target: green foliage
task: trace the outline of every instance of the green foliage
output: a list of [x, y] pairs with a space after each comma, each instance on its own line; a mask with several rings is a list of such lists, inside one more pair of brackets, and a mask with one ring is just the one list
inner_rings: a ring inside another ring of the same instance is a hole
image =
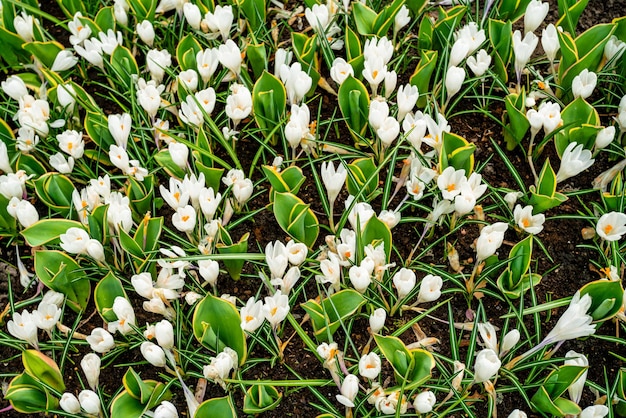
[[269, 193], [270, 203], [274, 201], [275, 193], [289, 193], [296, 195], [306, 179], [302, 172], [302, 169], [296, 166], [290, 166], [283, 170], [279, 171], [273, 166], [263, 165], [262, 169], [264, 173], [271, 185], [271, 188]]
[[198, 408], [194, 416], [196, 418], [214, 417], [217, 418], [236, 418], [237, 414], [231, 398], [228, 396], [218, 398], [213, 398], [203, 402]]
[[581, 411], [580, 407], [574, 402], [561, 396], [567, 391], [567, 390], [582, 374], [586, 369], [586, 367], [572, 366], [565, 365], [559, 367], [551, 372], [535, 394], [531, 399], [532, 410], [558, 417], [563, 417], [567, 415], [578, 415]]
[[561, 27], [565, 31], [572, 35], [576, 35], [576, 30], [578, 23], [580, 17], [590, 0], [558, 0], [558, 10], [560, 18], [554, 26]]
[[366, 302], [363, 296], [358, 292], [352, 289], [344, 289], [325, 298], [320, 302], [310, 300], [300, 305], [310, 315], [315, 337], [320, 341], [331, 341], [333, 334], [353, 316], [358, 313], [360, 309]]
[[355, 196], [362, 192], [364, 197], [367, 198], [373, 195], [378, 190], [379, 176], [379, 172], [374, 161], [374, 157], [356, 159], [349, 164], [347, 166], [349, 173], [347, 177], [347, 187], [350, 194]]
[[193, 316], [193, 333], [195, 337], [201, 344], [217, 353], [223, 351], [224, 347], [228, 347], [237, 352], [239, 365], [243, 365], [247, 357], [247, 346], [245, 334], [241, 327], [241, 318], [238, 310], [233, 304], [223, 299], [208, 294], [204, 299], [197, 304]]
[[316, 241], [319, 234], [319, 222], [315, 214], [310, 208], [310, 204], [306, 204], [299, 198], [293, 194], [288, 192], [281, 193], [275, 192], [274, 194], [275, 198], [273, 208], [274, 215], [281, 228], [297, 241], [304, 243], [307, 247], [312, 248]]
[[84, 275], [75, 260], [64, 252], [52, 250], [40, 250], [35, 252], [34, 258], [35, 270], [38, 277], [45, 285], [51, 289], [64, 294], [67, 298], [67, 304], [73, 311], [80, 312], [86, 308], [91, 295], [91, 289], [89, 277]]
[[[508, 71], [512, 53], [512, 25], [511, 21], [504, 21], [489, 19], [488, 24], [488, 38], [494, 51], [491, 54], [493, 61], [493, 71], [498, 77], [504, 85], [508, 80]], [[505, 4], [511, 2], [504, 2]]]
[[61, 234], [64, 234], [68, 229], [73, 227], [82, 229], [83, 225], [79, 222], [65, 219], [42, 219], [20, 232], [30, 247], [37, 247], [48, 243], [57, 240]]
[[439, 162], [441, 171], [450, 166], [454, 167], [457, 170], [464, 169], [467, 177], [472, 173], [474, 166], [474, 152], [476, 148], [475, 144], [470, 143], [464, 138], [458, 135], [448, 132], [442, 131], [442, 149], [439, 157], [440, 161]]
[[497, 283], [500, 290], [510, 298], [514, 299], [518, 298], [532, 287], [536, 286], [541, 280], [542, 276], [536, 273], [528, 273], [532, 259], [532, 251], [533, 235], [530, 235], [512, 247], [508, 258], [509, 262], [505, 270], [498, 278]]
[[278, 392], [274, 386], [262, 385], [252, 385], [245, 393], [243, 410], [245, 414], [257, 414], [275, 409], [282, 399], [282, 393]]
[[263, 74], [258, 79], [254, 85], [252, 93], [253, 107], [253, 111], [256, 123], [268, 140], [274, 145], [278, 142], [275, 135], [277, 126], [281, 124], [286, 103], [286, 91], [284, 86], [279, 79], [267, 71], [263, 71]]
[[587, 294], [591, 295], [592, 304], [588, 311], [595, 322], [602, 322], [611, 319], [619, 312], [622, 307], [622, 302], [624, 290], [619, 280], [609, 280], [603, 279], [590, 282], [584, 285], [580, 290], [581, 297]]
[[366, 145], [370, 142], [362, 139], [368, 126], [369, 102], [370, 104], [369, 94], [364, 84], [356, 78], [349, 76], [341, 85], [338, 92], [338, 104], [344, 118], [357, 145]]
[[123, 287], [121, 280], [115, 276], [111, 271], [104, 278], [99, 281], [94, 290], [94, 301], [99, 314], [107, 322], [113, 322], [118, 319], [116, 315], [113, 311], [113, 305], [116, 298], [120, 297], [128, 299]]
[[124, 390], [114, 398], [111, 404], [111, 416], [121, 416], [133, 418], [139, 418], [143, 416], [145, 412], [160, 404], [162, 401], [171, 399], [172, 395], [170, 391], [165, 384], [152, 380], [142, 380], [139, 374], [130, 367], [125, 374], [122, 380], [124, 386]]
[[505, 97], [506, 114], [502, 117], [506, 120], [508, 119], [504, 126], [504, 137], [508, 150], [511, 151], [521, 144], [530, 126], [530, 124], [525, 114], [526, 108], [525, 102], [526, 100], [526, 96], [523, 88], [520, 94], [511, 93]]
[[[216, 248], [219, 254], [228, 255], [234, 255], [247, 253], [248, 248], [248, 243], [249, 233], [245, 233], [237, 242], [233, 242], [230, 235], [227, 230], [220, 226], [219, 231], [219, 241], [216, 245]], [[242, 269], [245, 261], [245, 257], [231, 257], [223, 259], [223, 262], [231, 278], [236, 281], [240, 279]]]
[[556, 175], [550, 163], [547, 159], [539, 175], [537, 186], [531, 185], [530, 190], [531, 195], [529, 203], [533, 206], [534, 210], [538, 213], [544, 212], [559, 205], [567, 200], [567, 196], [556, 191], [557, 184], [556, 179]]
[[600, 118], [596, 109], [583, 99], [579, 97], [566, 106], [561, 113], [563, 128], [556, 133], [554, 141], [558, 155], [561, 157], [564, 151], [570, 143], [575, 142], [584, 146], [584, 148], [591, 150], [593, 148], [598, 131], [602, 129], [600, 122]]
[[427, 100], [426, 95], [422, 96], [423, 93], [430, 91], [430, 84], [432, 75], [437, 66], [438, 55], [438, 51], [422, 49], [420, 52], [420, 60], [410, 78], [410, 84], [416, 86], [420, 94], [417, 105], [420, 106], [424, 106]]
[[417, 388], [426, 382], [431, 376], [432, 370], [436, 364], [435, 360], [432, 354], [426, 350], [422, 349], [408, 349], [404, 343], [399, 338], [392, 336], [384, 336], [376, 334], [374, 338], [383, 355], [389, 362], [393, 368], [397, 384], [404, 387], [405, 391]]
[[394, 0], [393, 2], [386, 6], [378, 13], [363, 3], [357, 2], [353, 3], [353, 13], [357, 30], [362, 35], [373, 35], [379, 37], [386, 36], [394, 21], [395, 16], [404, 4], [406, 0]]

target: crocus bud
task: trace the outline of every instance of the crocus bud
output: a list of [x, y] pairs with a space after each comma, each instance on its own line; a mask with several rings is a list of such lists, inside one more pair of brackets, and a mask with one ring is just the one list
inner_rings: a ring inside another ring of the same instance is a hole
[[411, 270], [406, 268], [401, 268], [393, 277], [393, 283], [397, 290], [398, 294], [398, 299], [400, 300], [407, 296], [411, 292], [415, 286], [416, 282], [416, 277], [415, 273]]
[[28, 92], [26, 85], [22, 79], [16, 75], [12, 75], [0, 84], [3, 91], [8, 95], [15, 100], [18, 100], [29, 93]]
[[413, 404], [417, 412], [421, 414], [425, 414], [431, 412], [436, 402], [436, 397], [433, 392], [428, 390], [418, 394], [415, 399]]
[[66, 412], [73, 414], [79, 414], [81, 406], [79, 401], [73, 393], [65, 392], [62, 396], [59, 402], [60, 407]]
[[526, 9], [524, 16], [524, 25], [525, 33], [532, 32], [538, 28], [541, 24], [547, 15], [549, 10], [549, 2], [541, 2], [541, 0], [531, 0]]
[[445, 80], [445, 84], [447, 93], [448, 100], [460, 91], [462, 85], [465, 79], [465, 70], [462, 68], [454, 66], [450, 66], [447, 71]]
[[100, 400], [98, 396], [94, 391], [90, 390], [84, 390], [79, 393], [78, 398], [81, 406], [83, 410], [89, 414], [95, 415], [99, 415], [100, 411]]
[[598, 131], [595, 142], [595, 149], [602, 149], [609, 145], [614, 140], [615, 136], [616, 130], [614, 126], [608, 126]]
[[512, 349], [520, 340], [520, 333], [518, 329], [513, 329], [506, 334], [503, 339], [501, 345], [500, 350], [501, 356], [502, 356]]
[[155, 334], [158, 344], [164, 349], [171, 350], [174, 346], [174, 339], [173, 326], [171, 322], [164, 319], [155, 325]]
[[371, 315], [369, 318], [370, 329], [372, 334], [376, 334], [380, 332], [384, 326], [386, 318], [386, 313], [385, 309], [381, 308], [377, 308]]
[[170, 402], [166, 401], [162, 401], [160, 405], [155, 409], [154, 414], [154, 418], [178, 418], [178, 413], [176, 407]]
[[572, 82], [572, 92], [575, 98], [580, 97], [584, 99], [588, 98], [593, 92], [596, 86], [597, 82], [597, 77], [596, 73], [592, 72], [585, 68], [576, 76], [574, 78]]
[[99, 379], [101, 362], [100, 357], [94, 353], [90, 353], [85, 355], [81, 361], [81, 367], [87, 379], [90, 388], [95, 391], [98, 385], [98, 381]]
[[527, 418], [527, 414], [524, 412], [518, 409], [515, 409], [509, 414], [507, 418]]
[[441, 277], [430, 274], [422, 279], [418, 296], [418, 302], [420, 303], [431, 302], [436, 300], [440, 297], [441, 293], [441, 289], [443, 282]]
[[481, 383], [489, 380], [500, 370], [501, 362], [495, 351], [491, 349], [483, 349], [477, 355], [474, 367], [474, 379], [476, 383]]
[[341, 394], [336, 396], [337, 401], [338, 401], [345, 406], [350, 407], [355, 407], [354, 400], [358, 392], [359, 388], [359, 384], [358, 377], [352, 374], [348, 374], [345, 378], [341, 386]]
[[145, 43], [150, 47], [152, 47], [154, 40], [155, 36], [155, 32], [152, 24], [149, 20], [145, 20], [137, 24], [136, 30], [141, 40]]
[[166, 363], [165, 353], [162, 348], [151, 342], [147, 341], [142, 343], [140, 349], [142, 354], [147, 361], [156, 367], [165, 367]]

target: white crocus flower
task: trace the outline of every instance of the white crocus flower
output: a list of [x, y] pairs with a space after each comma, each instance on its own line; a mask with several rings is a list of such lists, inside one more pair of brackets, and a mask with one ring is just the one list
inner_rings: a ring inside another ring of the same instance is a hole
[[329, 282], [333, 291], [339, 291], [340, 287], [341, 268], [340, 264], [340, 260], [338, 256], [333, 253], [329, 253], [328, 258], [320, 261], [320, 268], [322, 275], [317, 275], [316, 280], [320, 283], [324, 284]]
[[491, 64], [492, 58], [484, 49], [480, 49], [476, 56], [471, 56], [467, 58], [466, 62], [476, 77], [482, 77], [487, 70]]
[[443, 198], [449, 200], [453, 200], [455, 196], [461, 193], [461, 190], [464, 184], [467, 184], [467, 180], [464, 169], [457, 170], [453, 167], [449, 166], [441, 173], [437, 179], [437, 184], [442, 193]]
[[560, 47], [558, 36], [557, 28], [551, 23], [542, 31], [541, 43], [545, 53], [552, 66], [553, 65], [556, 55]]
[[494, 254], [502, 244], [504, 238], [504, 234], [508, 228], [508, 224], [501, 222], [497, 222], [493, 224], [482, 228], [480, 235], [476, 242], [477, 261], [482, 261]]
[[620, 56], [626, 48], [626, 43], [620, 40], [613, 34], [609, 39], [605, 46], [604, 51], [604, 56], [608, 62], [609, 61]]
[[362, 76], [369, 82], [372, 93], [372, 97], [375, 97], [377, 94], [378, 87], [384, 80], [387, 73], [387, 66], [383, 59], [379, 56], [374, 56], [370, 58], [365, 60], [364, 64], [364, 68], [362, 72]]
[[477, 354], [474, 366], [474, 381], [477, 383], [488, 382], [493, 376], [497, 374], [501, 366], [501, 362], [496, 352], [492, 349], [483, 349]]
[[597, 77], [596, 73], [592, 72], [585, 68], [576, 76], [574, 78], [572, 82], [572, 91], [574, 98], [580, 97], [584, 99], [588, 98], [593, 92], [596, 86], [597, 81]]
[[395, 89], [397, 85], [397, 74], [394, 70], [390, 70], [385, 74], [384, 85], [385, 92], [384, 95], [385, 98], [389, 98]]
[[521, 205], [517, 204], [514, 210], [514, 220], [518, 227], [531, 234], [535, 235], [539, 233], [543, 230], [543, 225], [545, 221], [545, 215], [542, 214], [532, 215], [533, 209], [532, 205], [525, 206], [523, 209]]
[[509, 414], [507, 418], [527, 418], [527, 414], [525, 412], [518, 409], [515, 409]]
[[228, 39], [225, 43], [219, 46], [217, 55], [220, 63], [234, 74], [234, 76], [238, 76], [241, 70], [242, 59], [241, 55], [241, 51], [237, 45], [232, 39]]
[[91, 64], [96, 66], [102, 69], [104, 69], [103, 53], [102, 49], [102, 45], [100, 41], [96, 38], [92, 38], [84, 41], [82, 46], [77, 44], [74, 47], [77, 53]]
[[108, 125], [109, 131], [115, 141], [117, 146], [126, 149], [127, 147], [128, 138], [129, 138], [132, 125], [132, 119], [129, 113], [119, 114], [109, 115], [108, 120]]
[[583, 144], [578, 144], [575, 142], [571, 142], [564, 151], [561, 160], [561, 164], [556, 176], [557, 183], [559, 183], [582, 172], [591, 166], [596, 161], [592, 158], [592, 154], [590, 150], [584, 149]]
[[541, 24], [544, 20], [548, 13], [549, 9], [549, 2], [541, 2], [541, 0], [531, 0], [528, 4], [524, 16], [524, 27], [525, 33], [534, 32]]
[[75, 159], [81, 159], [84, 153], [84, 144], [82, 132], [78, 132], [74, 130], [67, 130], [62, 133], [57, 135], [56, 138], [59, 143], [59, 147], [62, 151], [71, 156]]
[[172, 64], [171, 58], [171, 54], [166, 50], [161, 50], [153, 49], [147, 52], [146, 59], [146, 65], [150, 73], [153, 80], [159, 85], [163, 79], [165, 72]]
[[198, 82], [198, 73], [193, 69], [189, 69], [179, 73], [177, 79], [180, 85], [181, 85], [189, 92], [194, 92], [197, 90]]
[[24, 309], [21, 314], [14, 312], [12, 316], [12, 319], [7, 322], [7, 328], [10, 334], [17, 338], [25, 341], [38, 350], [37, 326], [31, 313]]
[[231, 94], [227, 97], [226, 102], [225, 111], [227, 115], [233, 122], [235, 130], [239, 122], [249, 116], [252, 111], [252, 98], [251, 93], [248, 88], [241, 84], [234, 84], [230, 86]]
[[105, 353], [109, 351], [116, 346], [112, 335], [108, 331], [103, 328], [98, 327], [93, 329], [90, 335], [86, 339], [89, 344], [91, 349], [96, 352], [101, 353]]
[[378, 308], [370, 315], [369, 320], [370, 330], [372, 334], [377, 334], [383, 329], [387, 315], [385, 309], [381, 308]]
[[359, 361], [359, 374], [364, 377], [371, 380], [375, 380], [379, 375], [381, 371], [381, 365], [382, 365], [380, 357], [374, 352], [370, 353], [362, 356]]
[[199, 269], [200, 276], [207, 282], [211, 285], [215, 287], [219, 274], [219, 263], [214, 260], [207, 259], [198, 261]]
[[179, 418], [178, 412], [175, 406], [171, 402], [167, 401], [162, 401], [159, 406], [155, 409], [154, 414], [154, 418]]
[[264, 298], [263, 314], [274, 329], [277, 325], [285, 319], [290, 309], [288, 296], [281, 293], [281, 290], [277, 290], [273, 296], [268, 296]]
[[441, 295], [441, 290], [443, 283], [442, 277], [436, 275], [428, 274], [421, 280], [420, 287], [418, 297], [418, 302], [421, 303], [431, 302], [437, 300]]
[[436, 403], [436, 396], [431, 390], [427, 390], [419, 393], [416, 397], [413, 404], [417, 412], [421, 414], [426, 414], [432, 411], [433, 408]]
[[27, 87], [25, 83], [21, 78], [16, 75], [12, 75], [5, 80], [0, 83], [2, 90], [10, 97], [15, 100], [18, 100], [27, 95], [28, 93]]
[[419, 92], [416, 86], [413, 86], [409, 84], [399, 87], [396, 98], [398, 107], [397, 121], [402, 122], [407, 114], [412, 111], [419, 97]]
[[532, 32], [527, 32], [523, 39], [520, 31], [516, 30], [513, 35], [513, 48], [515, 56], [515, 70], [517, 75], [518, 85], [521, 80], [521, 75], [523, 70], [528, 62], [536, 47], [538, 42], [538, 37]]
[[74, 165], [74, 158], [70, 156], [66, 159], [62, 153], [57, 152], [56, 154], [50, 156], [49, 162], [52, 167], [60, 173], [64, 174], [68, 174], [72, 172]]
[[347, 170], [341, 162], [335, 170], [335, 168], [332, 162], [328, 161], [322, 163], [321, 170], [321, 176], [328, 195], [329, 205], [332, 207], [347, 178]]
[[[588, 370], [585, 370], [577, 380], [571, 384], [568, 388], [568, 393], [571, 400], [577, 404], [580, 402], [587, 377]], [[589, 364], [587, 357], [583, 354], [580, 354], [572, 350], [571, 350], [566, 353], [565, 357], [566, 359], [564, 363], [566, 365], [570, 365], [584, 367], [588, 368]]]
[[255, 332], [262, 324], [265, 318], [262, 312], [263, 306], [263, 302], [259, 300], [260, 301], [255, 301], [254, 297], [250, 297], [245, 306], [241, 308], [240, 314], [241, 318], [241, 328], [245, 331], [251, 333]]
[[25, 228], [27, 228], [35, 223], [39, 220], [39, 215], [36, 209], [33, 204], [29, 201], [25, 199], [21, 199], [14, 197], [9, 201], [9, 205], [7, 207], [7, 212], [12, 216]]
[[152, 47], [154, 42], [155, 34], [154, 28], [152, 24], [149, 20], [145, 20], [139, 23], [138, 23], [136, 27], [136, 31], [138, 35], [143, 42], [150, 47]]
[[176, 229], [182, 232], [190, 233], [194, 230], [196, 222], [196, 211], [191, 205], [187, 205], [183, 207], [179, 207], [176, 211], [172, 216], [172, 222]]
[[155, 326], [155, 336], [159, 346], [165, 350], [172, 350], [174, 347], [174, 332], [172, 323], [165, 319], [158, 322]]
[[347, 407], [351, 408], [355, 406], [354, 401], [359, 390], [359, 381], [357, 376], [352, 374], [348, 374], [345, 378], [341, 386], [341, 394], [337, 395], [336, 396], [337, 401], [343, 405]]
[[457, 66], [468, 56], [470, 47], [469, 43], [466, 39], [461, 37], [456, 40], [452, 46], [449, 54], [449, 58], [448, 67]]
[[78, 399], [73, 393], [65, 392], [62, 396], [59, 402], [59, 405], [63, 411], [72, 414], [79, 414], [81, 408], [80, 403]]
[[180, 117], [183, 122], [187, 124], [192, 125], [199, 128], [204, 122], [204, 116], [196, 98], [192, 95], [188, 95], [183, 103], [181, 101], [181, 108]]
[[[146, 111], [151, 118], [155, 117], [161, 105], [161, 95], [165, 89], [165, 85], [157, 85], [154, 80], [147, 82], [143, 79], [139, 79], [137, 85], [137, 91], [136, 93], [137, 99], [142, 108]], [[110, 116], [109, 119], [109, 124], [110, 123]]]
[[366, 267], [353, 265], [349, 270], [349, 278], [352, 285], [359, 293], [364, 293], [370, 285], [371, 281], [371, 272]]
[[57, 72], [60, 71], [65, 71], [70, 69], [77, 64], [78, 60], [70, 50], [65, 49], [60, 51], [56, 56], [54, 61], [50, 69]]
[[183, 6], [183, 13], [186, 20], [192, 28], [196, 30], [200, 30], [201, 26], [202, 16], [200, 8], [196, 4], [190, 3], [185, 3]]
[[286, 253], [290, 264], [297, 266], [301, 265], [305, 261], [308, 254], [308, 249], [305, 244], [290, 240], [286, 245]]
[[396, 288], [398, 295], [398, 301], [404, 298], [414, 289], [416, 282], [416, 277], [415, 273], [411, 270], [406, 268], [402, 268], [394, 274], [393, 279], [393, 283]]
[[210, 12], [206, 12], [204, 20], [211, 32], [218, 32], [221, 34], [223, 41], [229, 40], [229, 33], [233, 22], [234, 16], [231, 5], [224, 6], [217, 5], [212, 13]]
[[395, 40], [398, 32], [409, 23], [411, 19], [409, 14], [409, 10], [406, 5], [402, 5], [400, 9], [396, 14], [394, 18], [394, 25], [393, 34]]
[[163, 349], [157, 345], [149, 341], [145, 341], [140, 345], [140, 350], [144, 358], [152, 365], [156, 367], [166, 367], [166, 357], [165, 353]]
[[445, 82], [447, 97], [447, 101], [459, 92], [465, 79], [466, 74], [464, 69], [459, 67], [454, 66], [450, 66], [447, 71], [446, 75]]
[[168, 145], [168, 150], [173, 161], [180, 169], [184, 170], [187, 168], [188, 162], [189, 149], [185, 144], [175, 141], [171, 141]]
[[619, 241], [626, 232], [626, 214], [619, 212], [610, 212], [602, 215], [599, 219], [596, 226], [596, 231], [599, 236], [606, 241], [612, 242], [613, 241]]
[[94, 391], [90, 390], [82, 390], [78, 396], [79, 401], [82, 408], [87, 414], [94, 416], [99, 416], [101, 409], [100, 400], [98, 396]]
[[602, 418], [606, 417], [609, 413], [609, 408], [604, 405], [593, 405], [586, 408], [580, 413], [579, 418]]
[[311, 88], [312, 84], [312, 79], [306, 72], [302, 70], [302, 66], [299, 62], [295, 62], [289, 66], [284, 64], [280, 67], [280, 78], [285, 86], [287, 94], [288, 103], [292, 105], [299, 104]]
[[274, 242], [270, 242], [266, 245], [265, 254], [266, 262], [270, 270], [272, 276], [271, 279], [282, 278], [288, 265], [288, 256], [286, 246], [280, 241], [276, 241]]
[[79, 11], [74, 16], [72, 21], [68, 22], [68, 28], [71, 34], [69, 38], [69, 41], [72, 46], [83, 43], [85, 41], [89, 38], [92, 32], [90, 26], [84, 25], [80, 19], [82, 15]]
[[208, 48], [197, 52], [196, 56], [197, 70], [205, 84], [209, 82], [210, 78], [212, 77], [216, 70], [219, 63], [218, 52], [218, 48]]
[[72, 227], [68, 229], [67, 228], [66, 232], [60, 235], [60, 247], [69, 253], [74, 254], [82, 254], [86, 253], [87, 245], [90, 238], [88, 234], [85, 230], [81, 228]]
[[342, 58], [336, 58], [333, 62], [330, 71], [331, 78], [340, 86], [349, 76], [354, 76], [354, 71], [353, 67]]
[[35, 20], [32, 15], [27, 14], [26, 12], [22, 11], [21, 15], [16, 15], [13, 21], [13, 23], [16, 33], [26, 42], [32, 42], [34, 39], [34, 24]]
[[606, 147], [612, 143], [615, 137], [616, 130], [615, 126], [609, 126], [599, 130], [596, 136], [595, 142], [594, 146], [596, 150], [602, 149]]
[[98, 386], [99, 377], [100, 375], [101, 359], [97, 354], [93, 353], [87, 353], [83, 358], [80, 363], [82, 369], [87, 379], [88, 384], [91, 389], [95, 391]]
[[380, 140], [383, 149], [388, 148], [397, 137], [400, 131], [400, 124], [394, 117], [389, 116], [384, 119], [381, 125], [376, 131], [377, 136]]
[[123, 297], [119, 296], [114, 299], [114, 302], [112, 308], [113, 312], [116, 316], [118, 320], [108, 323], [108, 328], [109, 332], [114, 333], [119, 330], [121, 334], [125, 335], [126, 334], [133, 331], [133, 327], [135, 326], [135, 313], [129, 301]]
[[371, 37], [365, 41], [363, 48], [363, 54], [365, 61], [377, 56], [382, 58], [384, 64], [388, 64], [393, 55], [394, 49], [393, 44], [385, 37], [380, 38], [376, 40], [376, 37]]

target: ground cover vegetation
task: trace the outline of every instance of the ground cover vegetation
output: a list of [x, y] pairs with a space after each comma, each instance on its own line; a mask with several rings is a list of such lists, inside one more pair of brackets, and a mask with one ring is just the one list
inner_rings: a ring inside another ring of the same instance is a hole
[[0, 411], [7, 416], [192, 417], [282, 416], [581, 417], [626, 417], [625, 324], [623, 278], [625, 246], [626, 17], [609, 14], [588, 18], [588, 0], [453, 2], [430, 3], [423, 0], [357, 1], [175, 0], [56, 1], [2, 0], [0, 12], [1, 67], [0, 114], [0, 308]]

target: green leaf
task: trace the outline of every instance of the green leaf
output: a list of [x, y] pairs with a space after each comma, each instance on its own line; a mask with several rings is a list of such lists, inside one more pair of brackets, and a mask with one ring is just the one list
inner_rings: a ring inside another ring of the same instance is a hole
[[58, 42], [54, 41], [39, 42], [35, 41], [33, 42], [25, 43], [22, 48], [27, 51], [39, 59], [44, 66], [51, 68], [55, 60], [58, 53], [64, 49], [63, 45]]
[[137, 22], [141, 22], [144, 20], [154, 21], [156, 6], [157, 8], [157, 0], [128, 0], [128, 4], [136, 17]]
[[[229, 255], [244, 254], [247, 252], [248, 246], [249, 233], [245, 233], [238, 242], [234, 243], [230, 242], [221, 242], [216, 245], [216, 248], [219, 254], [231, 254]], [[241, 258], [232, 258], [224, 259], [223, 262], [231, 278], [236, 281], [240, 279], [241, 272], [246, 259], [243, 255]], [[221, 226], [220, 229], [225, 232]], [[230, 241], [230, 236], [228, 236], [228, 240]]]
[[359, 2], [352, 3], [354, 17], [357, 30], [361, 35], [369, 35], [374, 34], [374, 26], [377, 16], [378, 16], [376, 12], [364, 4]]
[[132, 76], [139, 74], [139, 68], [131, 51], [127, 48], [121, 45], [118, 45], [113, 52], [110, 59], [111, 66], [119, 80], [123, 82], [124, 87], [131, 92], [134, 81]]
[[376, 334], [374, 338], [383, 355], [390, 363], [394, 370], [396, 379], [399, 385], [403, 385], [405, 390], [417, 388], [431, 377], [431, 372], [436, 364], [434, 357], [430, 352], [422, 349], [415, 349], [409, 350], [399, 338], [392, 336], [383, 336]]
[[22, 361], [26, 372], [36, 379], [59, 392], [63, 392], [65, 390], [65, 386], [61, 372], [56, 362], [39, 351], [35, 350], [26, 350], [22, 352]]
[[281, 124], [284, 110], [286, 106], [286, 91], [284, 86], [280, 80], [267, 71], [263, 71], [263, 74], [259, 77], [254, 86], [252, 91], [253, 105], [253, 111], [256, 123], [266, 137], [270, 139], [270, 142], [274, 145], [276, 144], [275, 133], [275, 128]]
[[58, 400], [54, 397], [44, 388], [40, 382], [30, 375], [26, 373], [22, 373], [15, 377], [10, 383], [4, 395], [5, 399], [10, 401], [11, 404], [16, 411], [22, 413], [42, 413], [58, 407]]
[[340, 109], [353, 136], [357, 140], [364, 135], [368, 125], [367, 121], [369, 112], [369, 95], [367, 90], [362, 82], [352, 76], [348, 76], [346, 80], [340, 85], [338, 93], [338, 101]]
[[364, 195], [366, 198], [371, 195], [377, 190], [379, 182], [379, 172], [374, 161], [374, 157], [356, 159], [349, 164], [347, 166], [349, 173], [347, 177], [347, 189], [351, 195], [355, 196], [363, 190]]
[[202, 47], [198, 41], [194, 37], [192, 33], [189, 33], [181, 39], [178, 43], [176, 50], [176, 56], [179, 63], [183, 71], [191, 69], [196, 70], [197, 68], [196, 57], [197, 53], [201, 51]]
[[233, 304], [223, 299], [209, 294], [201, 301], [196, 306], [193, 317], [193, 333], [197, 340], [203, 345], [217, 353], [223, 351], [224, 347], [229, 347], [237, 353], [240, 366], [244, 364], [247, 357], [247, 347], [245, 334], [241, 327], [241, 318], [238, 310]]
[[73, 311], [79, 312], [85, 309], [88, 303], [91, 293], [91, 288], [89, 278], [82, 271], [73, 258], [61, 251], [49, 250], [35, 251], [34, 259], [35, 271], [39, 279], [48, 287], [67, 296], [67, 303]]
[[346, 322], [359, 311], [362, 306], [367, 301], [360, 293], [353, 289], [344, 289], [325, 298], [320, 304], [312, 299], [300, 305], [310, 315], [312, 324], [316, 338], [321, 341], [329, 341], [331, 336], [338, 330], [342, 323]]
[[592, 297], [592, 304], [588, 311], [595, 322], [600, 322], [608, 320], [614, 317], [620, 310], [622, 306], [622, 301], [624, 290], [620, 281], [602, 279], [590, 282], [584, 285], [580, 290], [580, 297], [588, 294]]
[[470, 143], [464, 138], [458, 135], [448, 132], [442, 131], [442, 150], [440, 154], [440, 163], [441, 171], [450, 166], [451, 166], [458, 170], [462, 169], [465, 170], [465, 175], [468, 176], [472, 173], [474, 165], [474, 153], [476, 146]]
[[389, 262], [391, 256], [392, 244], [392, 235], [388, 225], [381, 221], [376, 216], [372, 216], [366, 224], [361, 234], [361, 245], [366, 246], [372, 244], [376, 246], [382, 241], [385, 251], [387, 263]]
[[420, 50], [420, 60], [410, 78], [410, 84], [416, 86], [421, 97], [418, 100], [417, 105], [421, 107], [425, 106], [427, 98], [426, 93], [431, 91], [430, 86], [431, 77], [437, 65], [438, 55], [438, 51], [430, 50]]
[[99, 281], [94, 290], [94, 299], [96, 307], [101, 317], [107, 322], [112, 322], [118, 319], [112, 309], [116, 297], [122, 297], [127, 299], [127, 296], [123, 288], [122, 282], [110, 271], [104, 278]]
[[237, 418], [237, 414], [231, 398], [228, 396], [220, 398], [213, 398], [203, 402], [196, 411], [194, 418], [203, 418], [207, 417], [216, 418]]
[[315, 215], [308, 204], [304, 204], [304, 202], [296, 196], [289, 192], [281, 193], [275, 192], [275, 199], [273, 207], [274, 215], [281, 228], [297, 241], [304, 243], [307, 247], [312, 248], [317, 239], [319, 232], [319, 223]]
[[68, 229], [73, 227], [77, 228], [84, 229], [83, 225], [79, 222], [65, 219], [54, 218], [52, 219], [42, 219], [21, 232], [22, 235], [30, 247], [37, 247], [46, 244], [59, 238], [60, 235], [65, 233]]
[[259, 414], [259, 413], [275, 409], [282, 399], [282, 394], [277, 391], [275, 387], [266, 385], [252, 385], [246, 392], [243, 409], [244, 413], [249, 414]]

